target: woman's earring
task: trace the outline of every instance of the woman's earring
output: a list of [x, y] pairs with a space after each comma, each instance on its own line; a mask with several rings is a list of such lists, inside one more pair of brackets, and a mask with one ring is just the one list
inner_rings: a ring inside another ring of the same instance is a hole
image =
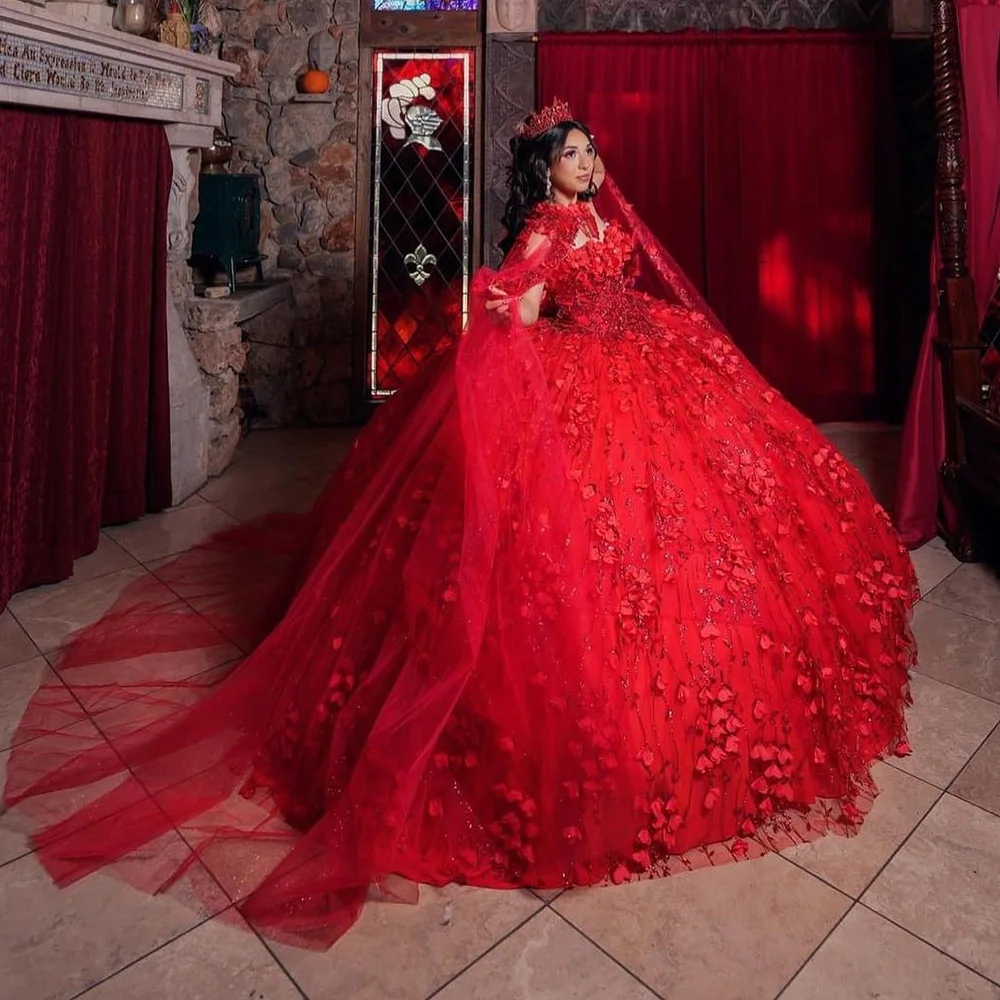
[[552, 184], [551, 173], [549, 170], [546, 175], [546, 197], [551, 199], [552, 193]]

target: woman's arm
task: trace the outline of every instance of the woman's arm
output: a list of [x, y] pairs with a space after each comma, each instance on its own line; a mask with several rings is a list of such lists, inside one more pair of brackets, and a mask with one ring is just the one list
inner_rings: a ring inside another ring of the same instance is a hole
[[[520, 319], [523, 325], [530, 326], [538, 322], [545, 289], [544, 282], [535, 285], [522, 294], [517, 300]], [[500, 315], [508, 315], [512, 296], [497, 284], [488, 289], [494, 297], [487, 301], [486, 310], [496, 312]], [[525, 250], [525, 259], [529, 258], [541, 248], [547, 237], [541, 233], [534, 233], [528, 240]]]

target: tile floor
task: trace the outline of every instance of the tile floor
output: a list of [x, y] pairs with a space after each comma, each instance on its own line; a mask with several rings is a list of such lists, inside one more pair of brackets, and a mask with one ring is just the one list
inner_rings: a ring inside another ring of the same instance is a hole
[[[1000, 582], [983, 567], [958, 564], [938, 542], [914, 554], [925, 597], [915, 615], [922, 660], [914, 682], [911, 758], [877, 767], [882, 794], [861, 836], [849, 841], [835, 838], [756, 861], [657, 882], [547, 896], [456, 888], [423, 891], [419, 906], [370, 904], [358, 926], [328, 953], [318, 954], [269, 945], [243, 926], [223, 891], [148, 897], [103, 873], [62, 892], [50, 886], [10, 816], [0, 822], [0, 996], [14, 1000], [215, 1000], [420, 1000], [433, 996], [448, 1000], [814, 1000], [1000, 1000]], [[349, 443], [344, 431], [278, 431], [251, 434], [232, 468], [179, 508], [104, 533], [96, 553], [78, 561], [72, 580], [18, 595], [0, 616], [0, 748], [8, 748], [18, 717], [63, 636], [100, 615], [123, 586], [162, 558], [182, 551], [215, 529], [270, 509], [305, 509]], [[883, 498], [891, 488], [897, 442], [894, 432], [881, 427], [836, 425], [825, 430]], [[185, 852], [182, 838], [172, 834], [153, 847], [156, 851]]]

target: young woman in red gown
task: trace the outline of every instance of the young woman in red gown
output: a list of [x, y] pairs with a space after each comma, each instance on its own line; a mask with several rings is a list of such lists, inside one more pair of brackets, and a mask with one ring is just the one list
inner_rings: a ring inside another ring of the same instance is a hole
[[[908, 624], [916, 587], [908, 556], [856, 470], [749, 365], [609, 181], [601, 193], [603, 218], [590, 199], [597, 160], [590, 132], [558, 104], [527, 121], [515, 143], [507, 259], [500, 273], [478, 276], [467, 335], [420, 382], [383, 407], [307, 518], [277, 517], [216, 537], [129, 590], [112, 613], [71, 640], [25, 716], [4, 797], [40, 824], [33, 841], [52, 878], [64, 884], [128, 855], [175, 827], [236, 897], [245, 916], [269, 935], [323, 948], [351, 925], [373, 886], [397, 895], [413, 883], [552, 888], [658, 876], [760, 854], [825, 834], [855, 832], [875, 794], [869, 766], [883, 755], [905, 752], [904, 710], [915, 651]], [[147, 883], [157, 888], [182, 874], [174, 863], [152, 858]]]

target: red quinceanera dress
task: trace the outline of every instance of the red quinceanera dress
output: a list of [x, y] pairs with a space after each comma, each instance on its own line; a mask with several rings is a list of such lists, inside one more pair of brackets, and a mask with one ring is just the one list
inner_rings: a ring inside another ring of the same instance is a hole
[[315, 947], [327, 946], [355, 920], [372, 886], [399, 896], [413, 883], [554, 888], [664, 875], [777, 850], [829, 832], [854, 833], [875, 794], [869, 766], [882, 755], [906, 752], [904, 710], [915, 652], [908, 621], [917, 588], [909, 558], [859, 475], [745, 360], [621, 200], [606, 230], [587, 205], [538, 207], [500, 275], [481, 274], [476, 291], [498, 281], [512, 296], [544, 283], [543, 317], [531, 327], [487, 314], [477, 293], [467, 335], [421, 381], [381, 409], [308, 517], [277, 517], [218, 536], [136, 584], [107, 616], [72, 639], [24, 717], [4, 797], [38, 823], [33, 842], [52, 877], [63, 884], [130, 855], [176, 828], [194, 850], [185, 863], [147, 851], [147, 887], [166, 886], [197, 856], [240, 902], [240, 911], [266, 934]]

